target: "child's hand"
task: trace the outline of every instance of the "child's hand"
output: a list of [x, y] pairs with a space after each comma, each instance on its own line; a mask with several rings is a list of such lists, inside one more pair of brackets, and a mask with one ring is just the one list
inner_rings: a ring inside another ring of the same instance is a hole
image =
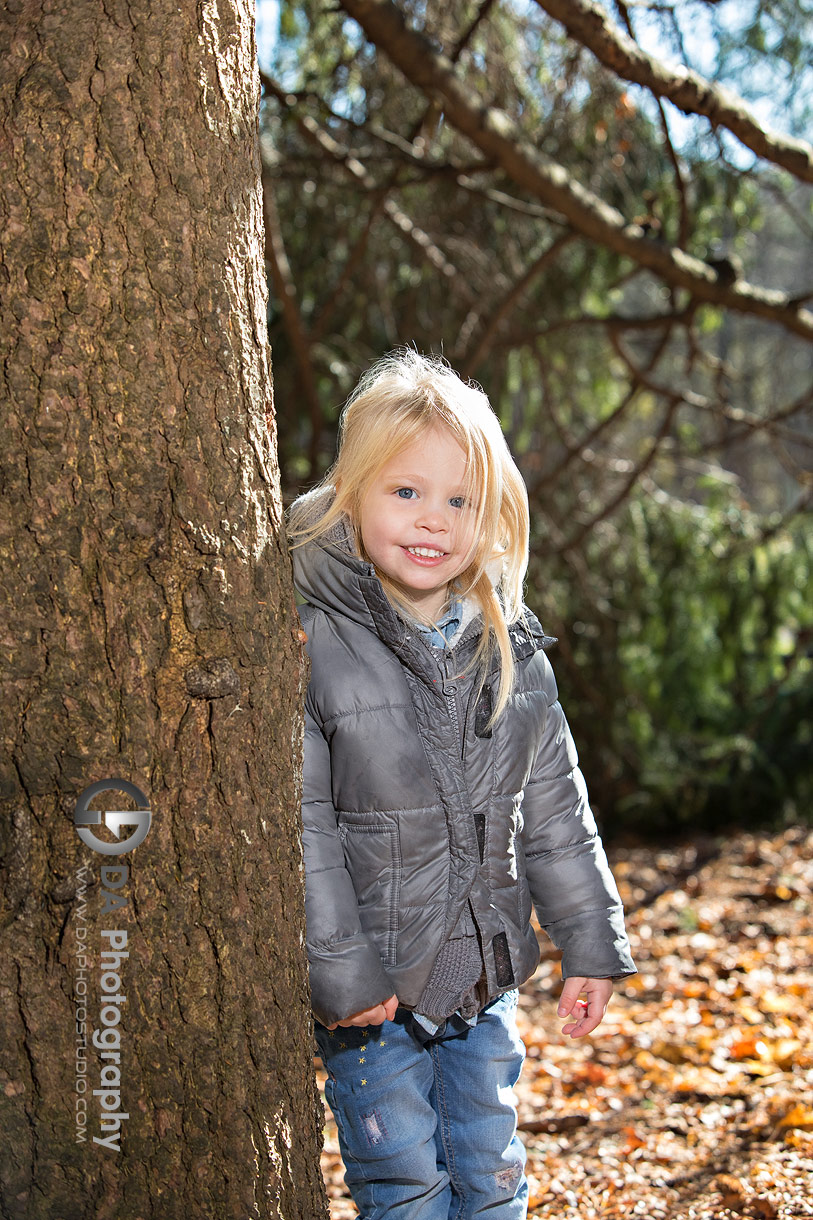
[[369, 1025], [377, 1026], [382, 1024], [386, 1020], [393, 1021], [398, 1004], [397, 996], [393, 995], [383, 1003], [373, 1008], [359, 1012], [332, 1025], [326, 1027], [334, 1030], [337, 1026], [346, 1027], [356, 1026], [361, 1027]]
[[[590, 978], [574, 976], [565, 981], [557, 1012], [559, 1018], [573, 1016], [575, 1021], [563, 1027], [562, 1033], [574, 1038], [583, 1036], [593, 1031], [602, 1020], [613, 989], [613, 982], [611, 978]], [[587, 996], [586, 1000], [580, 1000], [579, 996], [582, 992]]]

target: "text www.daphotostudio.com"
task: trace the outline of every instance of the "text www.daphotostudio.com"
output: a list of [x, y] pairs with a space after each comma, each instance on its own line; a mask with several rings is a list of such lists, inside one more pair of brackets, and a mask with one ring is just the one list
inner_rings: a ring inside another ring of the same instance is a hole
[[[98, 950], [99, 974], [98, 998], [89, 997], [88, 990], [95, 953], [90, 943], [86, 894], [92, 877], [90, 861], [83, 861], [77, 871], [77, 899], [75, 935], [74, 1004], [75, 1030], [75, 1095], [76, 1141], [83, 1144], [88, 1139], [88, 1095], [98, 1099], [99, 1133], [92, 1136], [93, 1142], [119, 1153], [123, 1122], [131, 1117], [122, 1107], [122, 1044], [121, 1013], [127, 998], [122, 986], [123, 964], [129, 956], [127, 928], [104, 928], [100, 931]], [[131, 852], [145, 839], [152, 821], [148, 798], [137, 786], [123, 779], [106, 779], [87, 786], [77, 801], [74, 817], [77, 832], [84, 844], [103, 857], [118, 856]], [[115, 923], [123, 923], [129, 901], [125, 889], [129, 876], [129, 866], [120, 862], [100, 863], [100, 917], [116, 914]], [[93, 810], [88, 807], [95, 796], [109, 790], [126, 793], [139, 807], [129, 810]], [[92, 828], [105, 826], [115, 839], [100, 838]], [[120, 832], [125, 824], [136, 828], [125, 840], [121, 840]], [[90, 1004], [98, 1005], [98, 1018], [88, 1021]], [[89, 1063], [89, 1045], [99, 1054]], [[98, 1087], [88, 1088], [89, 1077]], [[88, 1036], [89, 1023], [93, 1028], [89, 1043]]]

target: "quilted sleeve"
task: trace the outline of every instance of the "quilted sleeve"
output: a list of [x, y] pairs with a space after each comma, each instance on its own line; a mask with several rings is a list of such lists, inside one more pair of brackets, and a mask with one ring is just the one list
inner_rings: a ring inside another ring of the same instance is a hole
[[306, 710], [302, 812], [305, 873], [307, 944], [313, 1012], [319, 1021], [327, 1025], [384, 1002], [395, 993], [395, 988], [383, 965], [377, 948], [361, 928], [354, 887], [346, 866], [331, 794], [329, 746], [319, 725], [310, 712]]
[[545, 666], [544, 687], [549, 706], [534, 767], [523, 796], [523, 842], [529, 886], [539, 922], [562, 953], [562, 978], [574, 976], [595, 977], [621, 977], [635, 973], [619, 894], [592, 814], [573, 739], [560, 703], [553, 673], [547, 659], [537, 654]]

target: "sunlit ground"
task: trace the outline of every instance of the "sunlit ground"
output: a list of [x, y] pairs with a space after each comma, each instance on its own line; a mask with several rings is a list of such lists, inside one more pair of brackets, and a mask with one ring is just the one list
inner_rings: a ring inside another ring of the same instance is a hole
[[[640, 1216], [650, 1220], [719, 1220], [739, 1216], [761, 1220], [788, 1220], [813, 1214], [813, 834], [798, 828], [776, 837], [741, 836], [725, 844], [703, 864], [694, 849], [616, 851], [613, 866], [623, 892], [639, 975], [619, 986], [605, 1022], [591, 1040], [576, 1044], [561, 1036], [555, 1013], [558, 978], [557, 956], [546, 948], [539, 972], [521, 994], [520, 1027], [529, 1055], [518, 1091], [520, 1128], [527, 1148], [532, 1215], [542, 1218], [607, 1218]], [[335, 1126], [328, 1112], [323, 1167], [334, 1220], [344, 1220], [357, 1214], [344, 1189]]]

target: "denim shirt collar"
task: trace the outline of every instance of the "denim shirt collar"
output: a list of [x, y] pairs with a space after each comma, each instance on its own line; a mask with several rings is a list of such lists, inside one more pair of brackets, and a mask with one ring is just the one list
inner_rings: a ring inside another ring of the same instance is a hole
[[459, 597], [453, 596], [449, 607], [445, 614], [432, 627], [417, 624], [419, 630], [426, 639], [426, 642], [435, 647], [444, 648], [459, 628], [462, 617], [462, 602]]

